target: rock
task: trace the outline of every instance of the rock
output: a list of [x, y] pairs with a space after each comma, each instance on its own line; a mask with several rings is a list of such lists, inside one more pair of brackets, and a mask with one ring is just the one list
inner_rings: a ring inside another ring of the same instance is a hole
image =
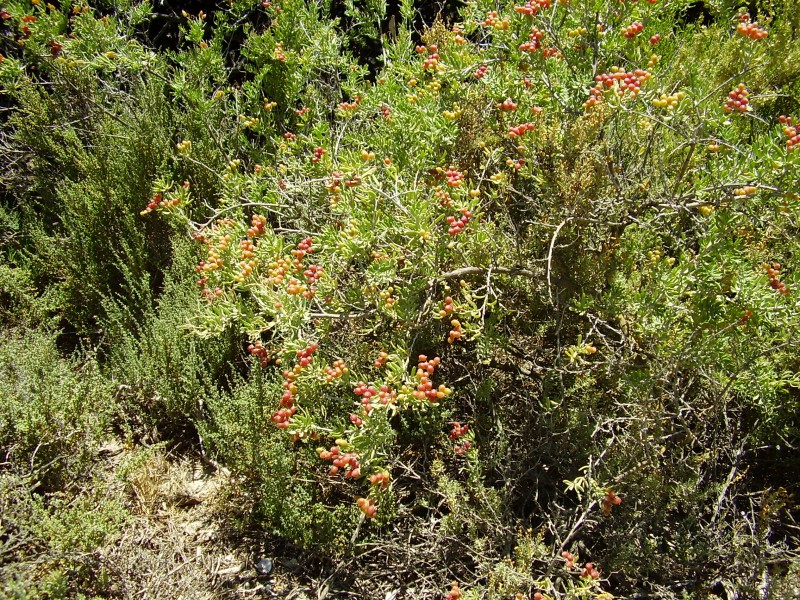
[[273, 568], [273, 563], [271, 559], [267, 558], [262, 558], [256, 563], [255, 568], [257, 573], [260, 577], [264, 577], [268, 576], [271, 572]]

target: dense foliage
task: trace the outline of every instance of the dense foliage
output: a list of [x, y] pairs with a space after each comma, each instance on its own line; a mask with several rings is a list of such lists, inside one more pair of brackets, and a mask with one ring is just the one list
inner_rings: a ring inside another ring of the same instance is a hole
[[[0, 507], [21, 506], [60, 523], [66, 481], [85, 475], [100, 441], [115, 434], [140, 444], [191, 438], [201, 453], [233, 471], [229, 494], [264, 531], [339, 565], [327, 580], [356, 597], [495, 598], [608, 598], [647, 590], [657, 597], [788, 597], [798, 580], [796, 493], [800, 492], [800, 380], [797, 284], [800, 142], [800, 6], [793, 0], [753, 3], [675, 0], [470, 1], [428, 23], [413, 2], [232, 1], [197, 14], [160, 12], [146, 1], [61, 5], [12, 0], [0, 10], [3, 200], [0, 209], [0, 318], [2, 322], [0, 436]], [[0, 550], [9, 596], [113, 594], [113, 582], [87, 584], [95, 564], [57, 554], [73, 533], [30, 534], [23, 550]], [[93, 523], [77, 521], [84, 547], [111, 542], [125, 510], [107, 500]], [[18, 540], [27, 519], [20, 508], [2, 522], [1, 539]], [[59, 555], [37, 570], [27, 560], [35, 551]], [[91, 495], [88, 483], [68, 509], [74, 517]]]

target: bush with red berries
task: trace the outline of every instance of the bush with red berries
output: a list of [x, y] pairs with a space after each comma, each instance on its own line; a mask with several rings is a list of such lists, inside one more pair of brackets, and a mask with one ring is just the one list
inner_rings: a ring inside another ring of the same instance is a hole
[[660, 594], [690, 581], [699, 595], [717, 581], [747, 598], [797, 543], [791, 496], [800, 492], [788, 466], [799, 435], [797, 282], [800, 140], [792, 115], [800, 114], [800, 62], [794, 4], [778, 3], [758, 15], [715, 1], [712, 20], [690, 24], [686, 0], [572, 2], [475, 0], [436, 20], [410, 3], [347, 3], [345, 8], [295, 0], [225, 3], [209, 15], [174, 15], [159, 42], [175, 42], [168, 55], [150, 38], [157, 3], [116, 2], [113, 9], [12, 0], [2, 8], [0, 76], [4, 97], [2, 171], [7, 199], [0, 211], [0, 320], [27, 322], [20, 306], [42, 306], [42, 321], [78, 332], [63, 345], [95, 349], [124, 406], [119, 430], [148, 439], [156, 432], [188, 431], [203, 457], [232, 470], [230, 497], [247, 504], [248, 522], [337, 562], [356, 596], [378, 597], [414, 586], [418, 597], [449, 595], [506, 598]]

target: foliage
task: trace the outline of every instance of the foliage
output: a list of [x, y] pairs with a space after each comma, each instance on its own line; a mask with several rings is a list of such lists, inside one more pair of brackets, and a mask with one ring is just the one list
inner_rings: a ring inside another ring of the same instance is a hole
[[[76, 590], [102, 592], [103, 573], [92, 553], [115, 535], [124, 521], [126, 513], [120, 502], [105, 495], [103, 481], [92, 481], [91, 468], [100, 443], [105, 439], [114, 409], [110, 385], [91, 360], [69, 361], [61, 358], [52, 335], [33, 330], [6, 329], [0, 351], [0, 397], [4, 398], [0, 411], [0, 447], [3, 469], [0, 473], [0, 548], [1, 598], [54, 598], [73, 597]], [[75, 482], [93, 482], [88, 485], [75, 487]]]
[[[100, 343], [103, 375], [116, 385], [127, 429], [197, 430], [203, 446], [240, 478], [230, 493], [249, 502], [263, 528], [302, 546], [347, 560], [385, 550], [387, 585], [406, 586], [415, 571], [426, 571], [423, 596], [457, 578], [475, 597], [601, 597], [647, 588], [668, 596], [727, 587], [753, 597], [796, 541], [791, 525], [799, 464], [789, 451], [799, 439], [797, 253], [800, 76], [796, 2], [760, 3], [750, 15], [730, 2], [708, 2], [703, 20], [689, 0], [500, 3], [475, 0], [421, 32], [414, 30], [414, 3], [345, 2], [341, 21], [327, 18], [333, 3], [290, 1], [255, 3], [237, 0], [209, 15], [183, 13], [174, 47], [157, 51], [142, 26], [157, 17], [149, 3], [116, 2], [113, 12], [14, 1], [6, 7], [0, 80], [11, 108], [3, 129], [7, 200], [2, 223], [15, 243], [1, 247], [12, 262], [0, 274], [13, 317], [29, 303]], [[399, 566], [399, 539], [409, 548], [441, 547], [444, 562], [411, 551]], [[6, 419], [30, 447], [24, 415]], [[374, 588], [349, 581], [365, 597], [377, 597]], [[351, 55], [377, 46], [373, 57]]]
[[73, 478], [84, 476], [91, 456], [107, 428], [114, 410], [109, 383], [99, 375], [95, 364], [88, 359], [82, 363], [61, 359], [53, 336], [35, 331], [6, 330], [0, 352], [0, 394], [4, 400], [0, 409], [0, 445], [4, 464], [19, 467], [19, 474], [30, 477], [45, 489], [55, 489]]

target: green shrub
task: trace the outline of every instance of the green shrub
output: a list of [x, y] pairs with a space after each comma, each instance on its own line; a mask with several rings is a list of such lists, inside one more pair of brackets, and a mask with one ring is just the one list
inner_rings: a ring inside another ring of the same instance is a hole
[[106, 494], [105, 484], [98, 480], [90, 481], [89, 490], [70, 498], [57, 495], [45, 500], [42, 496], [31, 494], [29, 479], [3, 473], [0, 477], [0, 507], [3, 515], [0, 526], [5, 545], [0, 553], [0, 572], [2, 579], [0, 586], [0, 598], [57, 598], [94, 597], [108, 592], [109, 579], [99, 559], [98, 550], [111, 543], [128, 517], [124, 506], [116, 499]]
[[111, 418], [115, 411], [112, 386], [101, 376], [92, 360], [64, 360], [59, 354], [54, 335], [34, 330], [13, 329], [4, 331], [4, 339], [0, 347], [0, 395], [4, 400], [0, 409], [0, 450], [6, 464], [16, 473], [34, 478], [42, 490], [55, 489], [73, 479], [84, 476], [96, 449], [107, 433]]
[[188, 331], [187, 324], [197, 306], [196, 287], [191, 275], [195, 258], [192, 247], [179, 241], [171, 267], [163, 276], [162, 293], [156, 301], [149, 293], [136, 299], [135, 306], [128, 306], [124, 298], [107, 299], [104, 303], [104, 317], [102, 322], [107, 345], [103, 371], [117, 386], [122, 422], [133, 434], [158, 440], [190, 430], [205, 419], [206, 403], [224, 393], [236, 371], [235, 363], [239, 358], [239, 336], [231, 330], [212, 339], [200, 340]]

